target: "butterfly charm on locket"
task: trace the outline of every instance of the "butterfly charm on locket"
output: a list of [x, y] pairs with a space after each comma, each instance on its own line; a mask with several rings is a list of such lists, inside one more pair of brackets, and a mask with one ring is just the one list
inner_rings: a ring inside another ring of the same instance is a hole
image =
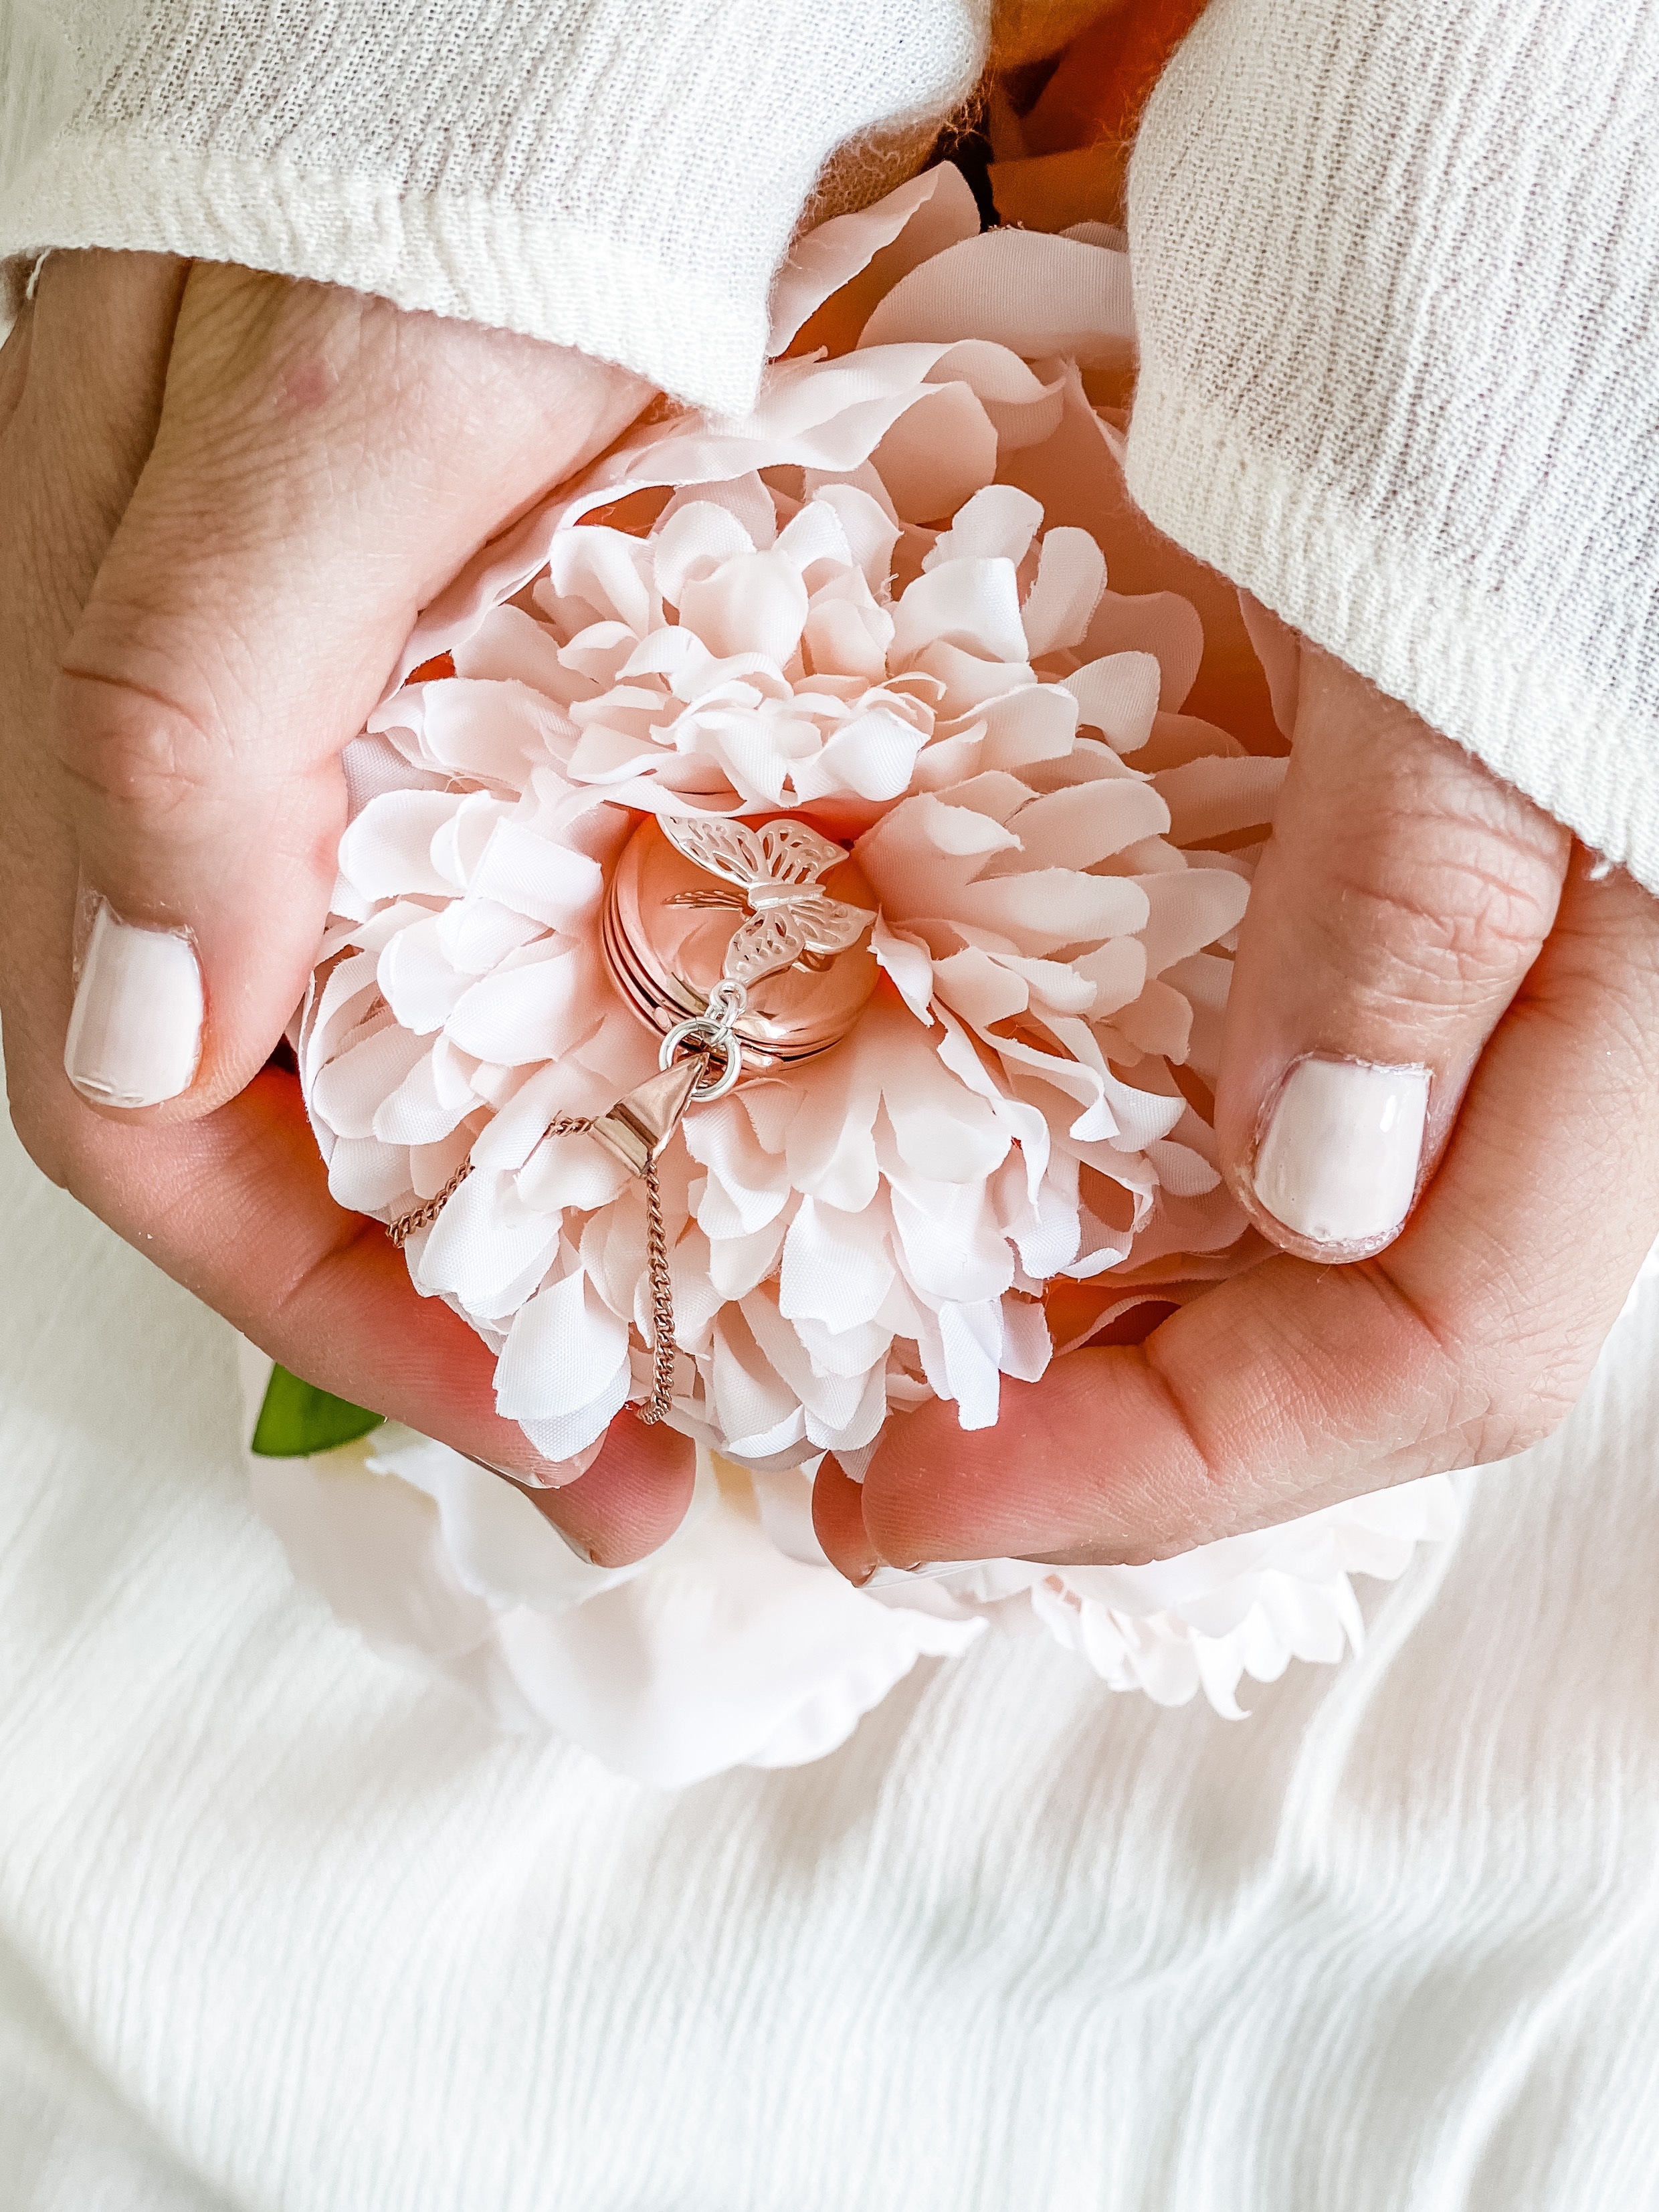
[[851, 854], [815, 829], [787, 817], [754, 825], [714, 816], [647, 816], [631, 836], [613, 872], [602, 925], [602, 943], [613, 977], [634, 1011], [665, 1037], [689, 1023], [722, 1022], [740, 1047], [744, 1065], [757, 1069], [797, 1061], [826, 1050], [848, 1032], [874, 987], [878, 968], [866, 942], [877, 902]]
[[680, 891], [671, 897], [672, 905], [736, 908], [750, 916], [732, 934], [723, 963], [724, 980], [747, 987], [797, 963], [820, 972], [860, 939], [875, 919], [871, 911], [829, 896], [817, 880], [826, 870], [848, 860], [847, 852], [806, 825], [786, 817], [754, 829], [728, 817], [659, 817], [659, 827], [679, 853], [736, 890], [712, 887]]

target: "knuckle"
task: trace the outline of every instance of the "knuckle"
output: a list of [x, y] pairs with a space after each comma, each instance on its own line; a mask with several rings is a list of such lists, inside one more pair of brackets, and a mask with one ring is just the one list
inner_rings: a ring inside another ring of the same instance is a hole
[[76, 786], [118, 811], [155, 821], [176, 815], [199, 800], [215, 781], [216, 745], [210, 732], [184, 702], [122, 675], [66, 665], [60, 672], [59, 747], [63, 770]]
[[1489, 1285], [1478, 1313], [1462, 1327], [1428, 1321], [1442, 1348], [1448, 1392], [1445, 1426], [1449, 1434], [1463, 1438], [1467, 1450], [1461, 1464], [1484, 1465], [1514, 1457], [1547, 1440], [1559, 1430], [1577, 1402], [1599, 1349], [1599, 1332], [1564, 1323], [1559, 1313], [1542, 1318], [1534, 1300], [1498, 1278]]
[[1548, 854], [1472, 823], [1430, 812], [1345, 842], [1333, 855], [1326, 897], [1316, 906], [1315, 921], [1348, 965], [1357, 957], [1378, 993], [1414, 1002], [1441, 998], [1459, 1002], [1499, 989], [1510, 991], [1537, 956], [1553, 923], [1560, 872]]

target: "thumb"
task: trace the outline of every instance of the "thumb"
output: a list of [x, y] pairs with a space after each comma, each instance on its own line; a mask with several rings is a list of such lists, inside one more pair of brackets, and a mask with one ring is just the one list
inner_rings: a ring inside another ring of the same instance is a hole
[[239, 1091], [268, 1055], [303, 992], [328, 905], [346, 801], [339, 754], [374, 705], [417, 611], [486, 537], [617, 434], [642, 402], [645, 389], [624, 373], [526, 338], [399, 311], [380, 299], [199, 263], [185, 285], [155, 445], [64, 657], [56, 733], [81, 869], [76, 992], [64, 1050], [70, 1080], [94, 1105], [190, 1118]]
[[1347, 1261], [1378, 1252], [1397, 1235], [1442, 1152], [1479, 1055], [1552, 929], [1571, 848], [1570, 834], [1463, 751], [1338, 661], [1304, 645], [1294, 747], [1284, 792], [1243, 925], [1228, 1009], [1216, 1103], [1216, 1130], [1227, 1178], [1262, 1231], [1282, 1248], [1309, 1258]]

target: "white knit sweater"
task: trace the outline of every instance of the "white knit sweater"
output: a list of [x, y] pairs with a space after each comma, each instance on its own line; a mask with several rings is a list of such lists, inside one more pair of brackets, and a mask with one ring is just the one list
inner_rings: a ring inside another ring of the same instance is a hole
[[1150, 105], [1132, 169], [1130, 221], [1143, 355], [1129, 453], [1132, 489], [1161, 526], [1452, 737], [1652, 889], [1659, 889], [1659, 8], [1646, 0], [1213, 0]]
[[843, 143], [860, 138], [876, 191], [894, 181], [884, 149], [921, 143], [973, 86], [983, 60], [987, 0], [0, 0], [0, 257], [76, 244], [173, 251], [346, 284], [413, 307], [509, 327], [619, 362], [703, 405], [739, 412], [751, 401], [763, 356], [770, 278], [827, 159]]
[[[1155, 520], [1659, 890], [1659, 4], [1568, 0], [1214, 0], [1152, 102], [1133, 167], [1131, 229], [1144, 363], [1131, 440], [1131, 483]], [[910, 141], [969, 90], [982, 62], [990, 0], [0, 0], [0, 257], [73, 243], [172, 249], [326, 279], [585, 348], [721, 410], [744, 407], [758, 377], [770, 276], [829, 155], [860, 137], [879, 176], [882, 146]]]

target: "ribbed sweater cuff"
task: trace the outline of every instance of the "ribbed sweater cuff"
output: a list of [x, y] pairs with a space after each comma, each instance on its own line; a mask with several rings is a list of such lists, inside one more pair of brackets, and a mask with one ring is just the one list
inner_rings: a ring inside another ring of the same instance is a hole
[[1521, 633], [1421, 544], [1391, 539], [1373, 520], [1358, 518], [1317, 473], [1295, 473], [1179, 384], [1144, 380], [1136, 398], [1128, 443], [1127, 479], [1132, 494], [1158, 527], [1246, 589], [1288, 623], [1458, 742], [1599, 853], [1659, 893], [1659, 732], [1565, 665], [1550, 631]]

